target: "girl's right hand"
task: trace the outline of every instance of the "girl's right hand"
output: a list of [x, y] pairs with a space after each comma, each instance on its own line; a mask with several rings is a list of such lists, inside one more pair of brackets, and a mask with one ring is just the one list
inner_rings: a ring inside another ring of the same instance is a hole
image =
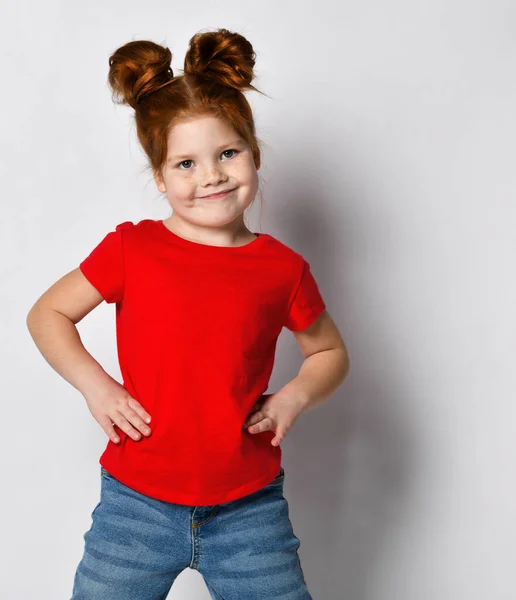
[[151, 416], [138, 401], [131, 397], [125, 387], [113, 380], [99, 392], [83, 394], [90, 412], [108, 436], [114, 443], [118, 443], [120, 439], [113, 426], [117, 426], [135, 440], [139, 440], [141, 436], [140, 432], [150, 436], [151, 430], [146, 423], [150, 422]]

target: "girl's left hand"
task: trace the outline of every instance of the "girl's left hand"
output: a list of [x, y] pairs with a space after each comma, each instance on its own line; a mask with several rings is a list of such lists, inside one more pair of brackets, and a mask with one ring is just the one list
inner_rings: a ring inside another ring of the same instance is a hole
[[276, 435], [270, 443], [274, 446], [278, 446], [284, 439], [287, 434], [303, 411], [303, 406], [300, 399], [280, 390], [273, 394], [263, 394], [257, 402], [248, 416], [244, 425], [248, 432], [252, 434], [260, 433], [269, 430], [274, 431]]

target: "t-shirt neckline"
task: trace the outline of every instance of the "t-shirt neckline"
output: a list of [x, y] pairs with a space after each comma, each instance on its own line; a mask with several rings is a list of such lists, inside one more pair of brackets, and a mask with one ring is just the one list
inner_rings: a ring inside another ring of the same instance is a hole
[[216, 246], [193, 241], [182, 237], [172, 231], [164, 224], [163, 220], [156, 220], [155, 222], [162, 231], [171, 239], [176, 243], [186, 248], [199, 251], [227, 252], [233, 252], [254, 250], [257, 245], [264, 241], [266, 234], [258, 232], [252, 232], [257, 237], [246, 244], [239, 246]]

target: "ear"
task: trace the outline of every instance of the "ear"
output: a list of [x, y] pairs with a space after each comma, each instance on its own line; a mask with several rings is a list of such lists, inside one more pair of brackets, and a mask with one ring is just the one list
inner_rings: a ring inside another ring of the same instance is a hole
[[158, 190], [162, 193], [166, 193], [166, 187], [162, 176], [160, 171], [154, 170], [153, 171], [154, 179], [158, 188]]

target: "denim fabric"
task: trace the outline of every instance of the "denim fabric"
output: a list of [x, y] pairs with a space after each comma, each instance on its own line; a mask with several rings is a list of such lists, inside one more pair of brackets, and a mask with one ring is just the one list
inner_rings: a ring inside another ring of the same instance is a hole
[[293, 532], [287, 501], [283, 494], [284, 476], [283, 466], [273, 481], [258, 491], [237, 500], [213, 506], [190, 506], [161, 501], [142, 494], [123, 484], [101, 467], [101, 500], [93, 510], [91, 527], [84, 535], [84, 553], [75, 573], [72, 600], [164, 600], [177, 576], [187, 567], [201, 572], [213, 600], [312, 600], [305, 581], [298, 554], [300, 542]]

